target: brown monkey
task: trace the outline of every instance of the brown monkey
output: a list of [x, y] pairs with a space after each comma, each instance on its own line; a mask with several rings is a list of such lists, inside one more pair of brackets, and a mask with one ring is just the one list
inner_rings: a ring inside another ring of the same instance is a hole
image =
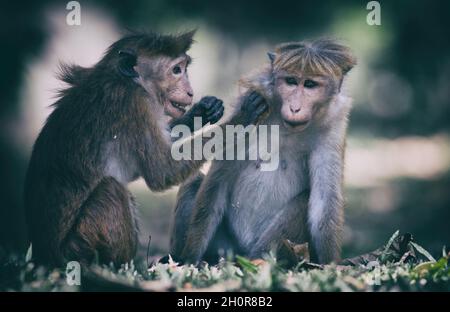
[[223, 114], [222, 101], [212, 97], [204, 98], [187, 112], [185, 108], [192, 103], [193, 94], [186, 71], [191, 58], [186, 54], [192, 43], [194, 31], [175, 36], [150, 33], [129, 35], [112, 44], [100, 61], [92, 67], [64, 66], [60, 78], [70, 86], [61, 91], [61, 95], [35, 143], [26, 177], [25, 200], [27, 219], [34, 257], [39, 262], [55, 265], [63, 265], [65, 261], [77, 260], [87, 264], [96, 258], [101, 262], [123, 263], [132, 259], [135, 253], [137, 242], [137, 230], [133, 199], [126, 187], [127, 183], [142, 176], [150, 189], [160, 191], [183, 181], [202, 164], [203, 160], [189, 161], [175, 161], [171, 156], [170, 126], [185, 124], [192, 128], [193, 117], [202, 116], [204, 122], [216, 123]]
[[[251, 78], [240, 81], [248, 90], [241, 99], [239, 103], [262, 98], [268, 103], [269, 112], [260, 124], [279, 126], [279, 167], [274, 171], [260, 171], [261, 160], [214, 161], [207, 176], [197, 175], [184, 184], [179, 191], [172, 240], [172, 254], [182, 261], [195, 262], [200, 260], [217, 261], [220, 250], [228, 250], [252, 258], [258, 258], [273, 248], [278, 249], [284, 238], [299, 243], [309, 241], [313, 249], [313, 259], [321, 263], [339, 260], [343, 219], [343, 196], [342, 192], [343, 162], [348, 114], [350, 110], [349, 99], [344, 96], [341, 90], [343, 78], [357, 62], [348, 48], [332, 40], [323, 39], [311, 41], [286, 43], [278, 46], [275, 53], [268, 54], [272, 64]], [[184, 220], [191, 220], [187, 225]]]

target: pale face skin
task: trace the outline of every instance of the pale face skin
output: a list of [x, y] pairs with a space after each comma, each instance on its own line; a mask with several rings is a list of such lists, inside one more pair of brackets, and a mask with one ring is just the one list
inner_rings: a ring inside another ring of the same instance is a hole
[[136, 65], [134, 68], [139, 75], [140, 79], [139, 83], [147, 90], [151, 90], [154, 84], [160, 92], [161, 99], [164, 106], [164, 110], [165, 114], [173, 118], [180, 118], [186, 111], [187, 106], [192, 105], [193, 95], [193, 91], [188, 77], [187, 68], [191, 60], [189, 56], [185, 54], [176, 58], [162, 57], [139, 57]]
[[275, 78], [275, 91], [282, 101], [281, 116], [283, 120], [283, 124], [289, 129], [297, 131], [301, 131], [305, 129], [310, 125], [312, 121], [318, 118], [322, 111], [326, 109], [325, 104], [328, 103], [335, 92], [335, 84], [329, 79], [323, 76], [303, 74], [301, 72], [293, 74], [285, 72], [279, 72]]

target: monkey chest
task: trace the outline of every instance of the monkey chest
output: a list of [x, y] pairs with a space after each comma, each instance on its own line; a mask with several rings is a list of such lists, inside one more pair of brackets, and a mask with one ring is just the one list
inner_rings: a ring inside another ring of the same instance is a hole
[[258, 161], [249, 161], [244, 169], [239, 175], [233, 188], [234, 190], [231, 195], [231, 201], [227, 211], [227, 216], [235, 234], [244, 245], [252, 243], [257, 237], [262, 235], [265, 229], [269, 228], [274, 221], [280, 218], [286, 213], [290, 202], [297, 196], [309, 188], [309, 180], [307, 168], [307, 157], [301, 154], [280, 154], [279, 164], [276, 170], [270, 171], [261, 171]]
[[127, 152], [123, 152], [123, 150], [120, 146], [117, 141], [112, 141], [105, 144], [103, 150], [102, 159], [104, 167], [104, 175], [113, 177], [121, 183], [126, 184], [136, 179], [139, 175], [137, 162], [133, 154]]

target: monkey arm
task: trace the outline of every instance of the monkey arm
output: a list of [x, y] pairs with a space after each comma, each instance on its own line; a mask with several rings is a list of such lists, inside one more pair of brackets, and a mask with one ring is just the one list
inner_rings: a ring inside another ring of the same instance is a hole
[[173, 156], [171, 148], [172, 146], [171, 141], [166, 139], [160, 131], [155, 131], [156, 133], [147, 132], [142, 138], [140, 145], [142, 148], [137, 149], [137, 157], [139, 169], [141, 175], [150, 189], [156, 191], [163, 191], [170, 187], [180, 183], [187, 179], [189, 175], [198, 170], [205, 161], [203, 156], [199, 159], [194, 159], [193, 155], [188, 159], [175, 160]]
[[194, 132], [194, 121], [193, 116], [190, 115], [188, 111], [187, 113], [179, 118], [171, 120], [169, 124], [169, 128], [172, 130], [175, 127], [180, 125], [184, 125], [188, 126], [191, 132]]
[[[169, 125], [171, 129], [179, 125], [184, 125], [188, 126], [191, 132], [195, 131], [194, 117], [201, 117], [202, 127], [206, 125], [207, 123], [214, 124], [222, 117], [224, 112], [223, 101], [213, 96], [208, 96], [202, 98], [198, 103], [194, 104], [192, 108], [182, 116], [180, 118], [172, 120]], [[263, 113], [268, 110], [268, 105], [264, 98], [256, 92], [251, 93], [243, 96], [239, 101], [235, 111], [228, 120], [221, 126], [224, 131], [225, 129], [225, 125], [242, 125], [246, 126], [253, 123], [257, 123]]]
[[[194, 154], [189, 160], [176, 160], [172, 157], [170, 144], [167, 143], [160, 133], [152, 129], [152, 133], [148, 132], [144, 137], [143, 147], [137, 151], [142, 175], [151, 190], [163, 190], [169, 187], [180, 183], [201, 166], [205, 159], [195, 160]], [[257, 120], [263, 112], [267, 110], [268, 106], [265, 100], [256, 93], [252, 93], [244, 98], [239, 108], [227, 124], [242, 124], [247, 125]], [[187, 116], [182, 117], [174, 121], [170, 125], [172, 128], [180, 124], [189, 123], [191, 119], [199, 114], [207, 117], [207, 122], [216, 122], [223, 114], [223, 102], [215, 97], [204, 97], [199, 103], [195, 104], [191, 111], [187, 112]], [[203, 138], [204, 144], [210, 138]], [[225, 129], [225, 125], [221, 125], [222, 129]]]
[[320, 263], [326, 263], [338, 260], [340, 255], [341, 235], [343, 224], [343, 195], [342, 191], [343, 175], [343, 143], [341, 138], [340, 140], [329, 138], [323, 140], [319, 139], [316, 146], [311, 153], [309, 161], [310, 183], [311, 190], [309, 202], [308, 220], [313, 249]]

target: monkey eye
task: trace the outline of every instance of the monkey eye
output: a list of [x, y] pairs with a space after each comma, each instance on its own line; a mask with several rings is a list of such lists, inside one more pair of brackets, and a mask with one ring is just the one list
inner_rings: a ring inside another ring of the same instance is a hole
[[180, 66], [181, 65], [178, 65], [174, 66], [172, 70], [173, 74], [181, 74], [182, 70]]
[[285, 81], [288, 85], [298, 85], [298, 83], [296, 79], [297, 78], [291, 77], [287, 77], [286, 76]]
[[315, 81], [308, 79], [307, 78], [304, 82], [304, 87], [307, 88], [314, 88], [319, 85], [318, 84], [316, 81]]

